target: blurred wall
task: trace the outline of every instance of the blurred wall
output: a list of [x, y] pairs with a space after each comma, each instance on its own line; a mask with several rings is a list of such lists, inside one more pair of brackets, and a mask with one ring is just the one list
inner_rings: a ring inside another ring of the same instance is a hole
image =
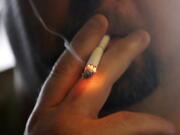
[[15, 64], [14, 58], [10, 46], [9, 48], [9, 44], [3, 25], [3, 14], [4, 10], [3, 9], [4, 7], [3, 2], [5, 1], [1, 0], [0, 1], [0, 135], [18, 135], [22, 134], [22, 130], [23, 132], [21, 121], [22, 123], [21, 117], [20, 106], [19, 106], [16, 94], [14, 90], [13, 79], [13, 72]]

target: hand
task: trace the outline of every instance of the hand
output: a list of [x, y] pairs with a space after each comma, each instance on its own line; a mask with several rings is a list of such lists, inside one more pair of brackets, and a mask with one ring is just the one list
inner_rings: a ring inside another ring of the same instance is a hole
[[[139, 55], [148, 45], [150, 38], [149, 34], [142, 29], [131, 34], [125, 38], [117, 39], [111, 41], [105, 53], [99, 66], [98, 71], [95, 75], [88, 79], [81, 79], [81, 74], [85, 65], [79, 61], [66, 50], [60, 57], [54, 67], [47, 80], [44, 84], [41, 91], [35, 107], [27, 123], [25, 134], [34, 135], [122, 135], [167, 134], [171, 134], [174, 132], [174, 128], [170, 123], [163, 119], [155, 116], [140, 113], [124, 112], [119, 112], [102, 118], [98, 118], [98, 114], [105, 102], [110, 92], [111, 88], [114, 83], [124, 72], [137, 55]], [[106, 32], [108, 27], [108, 21], [103, 15], [96, 15], [80, 30], [71, 43], [74, 48], [83, 61], [87, 61], [88, 58], [93, 50], [101, 40]]]

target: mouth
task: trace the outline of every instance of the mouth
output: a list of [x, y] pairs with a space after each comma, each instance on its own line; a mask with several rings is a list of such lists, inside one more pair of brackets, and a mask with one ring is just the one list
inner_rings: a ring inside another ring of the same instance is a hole
[[[89, 19], [90, 18], [96, 14], [100, 14], [104, 15], [107, 19], [109, 23], [109, 28], [107, 32], [107, 34], [111, 36], [111, 38], [121, 38], [125, 37], [129, 34], [139, 29], [145, 29], [145, 24], [144, 20], [139, 12], [138, 8], [137, 7], [136, 2], [128, 0], [86, 0], [86, 2], [83, 0], [78, 0], [79, 4], [72, 2], [71, 7], [71, 18], [69, 23], [67, 23], [63, 30], [61, 30], [63, 35], [70, 41], [71, 41], [74, 36], [78, 31]], [[81, 5], [85, 5], [88, 7], [86, 8], [85, 8]]]
[[122, 34], [113, 34], [107, 33], [111, 38], [111, 39], [124, 38], [128, 36], [129, 34], [130, 33]]
[[111, 36], [111, 38], [123, 38], [127, 36], [131, 33], [139, 29], [145, 29], [145, 30], [147, 29], [144, 22], [142, 20], [138, 19], [137, 20], [133, 18], [130, 18], [128, 19], [123, 16], [119, 13], [110, 12], [106, 13], [108, 12], [101, 12], [108, 20], [109, 24], [109, 28], [108, 29], [107, 34]]
[[144, 20], [142, 15], [137, 7], [137, 3], [133, 1], [119, 0], [120, 1], [114, 0], [103, 0], [103, 1], [100, 6], [96, 11], [95, 9], [95, 15], [96, 13], [104, 15], [107, 19], [109, 23], [109, 27], [107, 33], [108, 34], [112, 37], [114, 38], [121, 37], [125, 37], [129, 34], [139, 29], [143, 29], [147, 30], [147, 28], [145, 20]]

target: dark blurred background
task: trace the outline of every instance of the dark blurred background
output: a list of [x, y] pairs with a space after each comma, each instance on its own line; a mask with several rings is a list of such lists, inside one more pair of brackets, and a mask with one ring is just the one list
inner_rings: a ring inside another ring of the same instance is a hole
[[21, 107], [18, 102], [18, 100], [17, 89], [15, 92], [14, 85], [13, 76], [13, 72], [15, 69], [15, 60], [10, 47], [4, 26], [3, 18], [4, 12], [5, 11], [4, 8], [3, 0], [0, 0], [0, 135], [18, 135], [22, 134], [23, 130], [24, 130], [23, 127], [21, 116]]

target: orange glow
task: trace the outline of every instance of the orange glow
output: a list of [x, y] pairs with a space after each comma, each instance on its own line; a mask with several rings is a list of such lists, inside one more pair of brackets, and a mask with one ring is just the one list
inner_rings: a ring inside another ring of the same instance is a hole
[[79, 95], [82, 91], [84, 93], [85, 91], [89, 93], [90, 91], [90, 93], [94, 91], [94, 92], [99, 90], [102, 86], [106, 86], [107, 83], [105, 83], [105, 77], [100, 73], [96, 73], [98, 74], [95, 74], [89, 78], [87, 79], [80, 79], [78, 83], [76, 88], [77, 88], [78, 93]]
[[73, 102], [81, 97], [81, 101], [82, 99], [87, 100], [89, 98], [96, 97], [96, 96], [100, 97], [99, 96], [100, 91], [103, 91], [107, 89], [108, 87], [108, 83], [106, 83], [106, 81], [105, 77], [101, 72], [100, 74], [99, 72], [95, 74], [89, 78], [85, 79], [81, 78], [78, 82], [73, 89], [73, 92], [70, 100]]

